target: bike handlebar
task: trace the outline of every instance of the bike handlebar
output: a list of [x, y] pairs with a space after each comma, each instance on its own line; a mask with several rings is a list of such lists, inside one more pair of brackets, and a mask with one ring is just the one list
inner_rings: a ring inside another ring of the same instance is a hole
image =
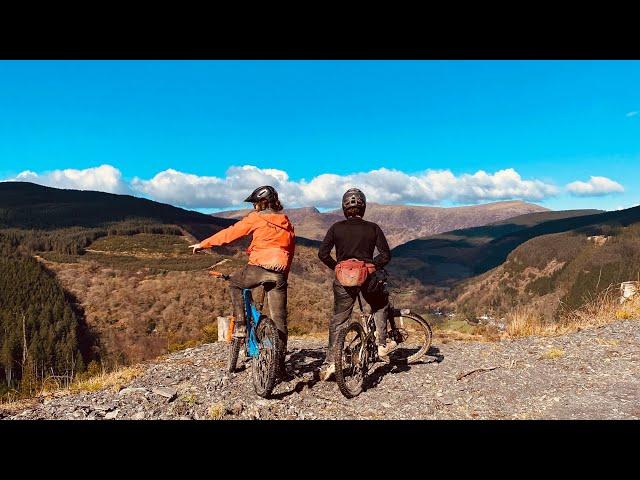
[[210, 271], [209, 274], [217, 278], [221, 278], [225, 280], [229, 280], [230, 279], [230, 275], [215, 271]]

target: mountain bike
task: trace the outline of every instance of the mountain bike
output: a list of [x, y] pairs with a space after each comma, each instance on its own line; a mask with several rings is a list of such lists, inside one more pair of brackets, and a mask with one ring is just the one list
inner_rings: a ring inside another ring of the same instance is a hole
[[[230, 373], [235, 371], [240, 351], [244, 344], [245, 356], [252, 359], [252, 377], [254, 389], [257, 395], [266, 398], [271, 394], [276, 384], [279, 361], [279, 357], [282, 353], [281, 341], [276, 327], [273, 321], [261, 312], [264, 300], [265, 290], [263, 284], [259, 302], [254, 302], [251, 289], [243, 289], [243, 304], [247, 326], [247, 335], [243, 338], [231, 337], [227, 369]], [[210, 275], [228, 281], [231, 276], [210, 270]]]
[[[357, 396], [364, 390], [371, 367], [376, 363], [383, 360], [378, 356], [377, 345], [375, 334], [376, 328], [373, 314], [365, 314], [362, 304], [361, 294], [357, 294], [361, 313], [357, 318], [353, 319], [340, 330], [336, 339], [335, 374], [336, 381], [341, 392], [345, 397], [350, 398]], [[387, 338], [396, 341], [398, 345], [397, 349], [389, 354], [388, 361], [392, 363], [410, 364], [417, 361], [427, 353], [431, 345], [432, 339], [432, 331], [430, 325], [424, 318], [408, 309], [395, 309], [390, 301]]]

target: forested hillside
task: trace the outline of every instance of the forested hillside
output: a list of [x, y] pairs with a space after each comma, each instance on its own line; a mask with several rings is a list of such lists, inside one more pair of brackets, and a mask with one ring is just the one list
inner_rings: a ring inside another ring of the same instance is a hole
[[122, 359], [118, 352], [109, 352], [99, 338], [95, 338], [85, 322], [84, 309], [60, 283], [54, 273], [35, 258], [45, 255], [63, 260], [82, 256], [88, 246], [98, 239], [116, 235], [129, 236], [138, 234], [200, 237], [209, 235], [234, 222], [134, 197], [95, 192], [56, 189], [23, 182], [2, 182], [0, 187], [0, 318], [2, 325], [0, 332], [2, 388], [0, 392], [15, 389], [29, 391], [45, 378], [55, 378], [64, 381], [84, 369], [88, 362], [103, 360], [104, 356]]
[[626, 281], [640, 281], [640, 207], [616, 212], [608, 212], [598, 217], [599, 221], [565, 232], [538, 236], [525, 242], [510, 252], [504, 263], [483, 275], [471, 279], [454, 289], [451, 298], [460, 309], [473, 316], [487, 312], [497, 315], [504, 315], [519, 307], [527, 307], [532, 314], [540, 315], [549, 321], [562, 316], [595, 298], [605, 290], [612, 288], [616, 289], [612, 294], [616, 297], [619, 284]]
[[45, 377], [56, 376], [71, 378], [74, 374], [84, 371], [86, 364], [95, 353], [91, 348], [94, 341], [82, 320], [74, 311], [72, 304], [55, 278], [42, 267], [36, 260], [13, 251], [10, 243], [0, 234], [0, 311], [0, 379], [0, 395], [18, 386], [28, 393]]
[[566, 231], [576, 227], [597, 222], [601, 212], [596, 210], [566, 210], [568, 211], [538, 212], [522, 215], [498, 222], [482, 226], [452, 231], [411, 241], [393, 249], [392, 253], [394, 261], [390, 268], [394, 272], [430, 285], [451, 285], [463, 279], [480, 274], [501, 264], [513, 249], [530, 238], [549, 233]]
[[11, 229], [12, 243], [34, 243], [36, 237], [45, 244], [34, 244], [34, 249], [70, 250], [78, 242], [79, 248], [106, 234], [129, 234], [147, 232], [169, 233], [170, 229], [181, 229], [197, 238], [202, 237], [232, 224], [234, 220], [218, 218], [137, 197], [99, 192], [56, 189], [24, 182], [0, 182], [0, 230]]
[[231, 225], [233, 221], [210, 216], [141, 198], [127, 195], [119, 195], [100, 192], [58, 189], [25, 182], [2, 182], [0, 186], [0, 228], [55, 229], [80, 225], [84, 227], [97, 227], [107, 223], [138, 219], [164, 224], [183, 224], [187, 226], [202, 224], [224, 226]]

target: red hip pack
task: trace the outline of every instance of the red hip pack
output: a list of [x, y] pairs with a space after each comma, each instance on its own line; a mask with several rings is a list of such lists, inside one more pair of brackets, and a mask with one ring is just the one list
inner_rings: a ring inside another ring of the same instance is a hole
[[356, 259], [348, 259], [338, 263], [335, 268], [336, 278], [341, 285], [347, 287], [361, 286], [366, 280], [369, 273], [373, 273], [375, 270], [375, 266]]

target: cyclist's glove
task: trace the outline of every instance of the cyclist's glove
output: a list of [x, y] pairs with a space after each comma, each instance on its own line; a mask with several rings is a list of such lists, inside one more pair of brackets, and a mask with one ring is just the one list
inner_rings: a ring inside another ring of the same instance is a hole
[[381, 293], [385, 291], [388, 277], [387, 272], [383, 269], [379, 269], [371, 274], [367, 290], [368, 293]]

